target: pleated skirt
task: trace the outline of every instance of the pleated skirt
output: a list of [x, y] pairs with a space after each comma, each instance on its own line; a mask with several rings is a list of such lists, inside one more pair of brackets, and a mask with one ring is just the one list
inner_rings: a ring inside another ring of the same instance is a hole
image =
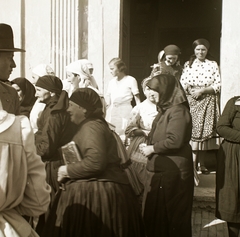
[[145, 136], [137, 136], [139, 137], [134, 137], [134, 138], [131, 142], [129, 147], [127, 151], [128, 155], [128, 156], [131, 160], [131, 168], [134, 169], [134, 170], [137, 175], [139, 182], [139, 187], [141, 187], [143, 193], [144, 184], [145, 186], [146, 176], [146, 171], [147, 157], [140, 153], [139, 146], [142, 143], [147, 143], [147, 140]]
[[62, 237], [93, 237], [97, 236], [110, 237], [138, 237], [145, 236], [142, 218], [136, 197], [133, 192], [132, 188], [128, 185], [115, 183], [106, 181], [96, 181], [98, 180], [87, 181], [79, 180], [74, 182], [66, 183], [64, 192], [62, 189], [57, 195], [54, 204], [48, 219], [42, 236], [47, 237], [53, 237], [57, 236]]

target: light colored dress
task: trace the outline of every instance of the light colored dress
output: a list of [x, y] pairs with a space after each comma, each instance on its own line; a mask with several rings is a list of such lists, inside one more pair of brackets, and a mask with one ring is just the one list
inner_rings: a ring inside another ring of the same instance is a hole
[[[191, 67], [189, 65], [189, 60], [185, 63], [182, 75], [180, 81], [187, 95], [188, 101], [189, 102], [193, 125], [191, 143], [193, 150], [209, 150], [218, 149], [220, 142], [220, 140], [216, 133], [216, 124], [219, 118], [220, 113], [219, 106], [219, 94], [221, 86], [221, 82], [219, 70], [218, 66], [216, 62], [205, 59], [203, 62], [197, 59], [195, 59]], [[196, 88], [204, 88], [210, 86], [214, 89], [215, 94], [204, 94], [201, 98], [196, 100], [190, 95], [189, 90]]]
[[[0, 175], [1, 179], [0, 184], [0, 236], [23, 237], [35, 237], [39, 236], [35, 232], [22, 216], [24, 215], [31, 216], [37, 216], [46, 212], [50, 201], [50, 187], [46, 182], [46, 175], [44, 165], [40, 157], [36, 153], [36, 149], [34, 145], [34, 137], [29, 120], [26, 116], [16, 116], [8, 114], [13, 119], [6, 118], [5, 122], [0, 115]], [[12, 120], [9, 125], [8, 120]]]
[[147, 137], [151, 129], [153, 120], [154, 120], [158, 112], [157, 113], [156, 105], [151, 102], [147, 99], [142, 102], [134, 107], [131, 112], [130, 117], [128, 121], [128, 125], [125, 132], [126, 136], [130, 136], [133, 131], [137, 129], [141, 129], [145, 134], [145, 136], [136, 136], [132, 138], [129, 146], [127, 151], [128, 155], [132, 162], [131, 166], [133, 167], [137, 174], [138, 178], [142, 185], [144, 185], [144, 182], [146, 178], [146, 169], [147, 157], [141, 154], [140, 150], [139, 149], [139, 145], [142, 143], [147, 143]]
[[115, 130], [119, 135], [123, 135], [132, 109], [131, 101], [132, 101], [134, 95], [139, 94], [139, 91], [137, 82], [135, 78], [131, 76], [127, 75], [119, 81], [115, 76], [109, 83], [106, 98], [110, 98], [110, 104], [106, 112], [106, 121], [114, 125], [115, 126]]

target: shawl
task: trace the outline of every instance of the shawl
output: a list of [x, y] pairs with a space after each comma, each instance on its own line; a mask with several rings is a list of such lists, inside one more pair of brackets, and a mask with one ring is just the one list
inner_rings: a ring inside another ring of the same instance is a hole
[[19, 77], [11, 81], [12, 84], [15, 84], [19, 86], [22, 91], [23, 97], [22, 101], [20, 103], [21, 106], [25, 107], [29, 106], [33, 106], [37, 98], [35, 96], [36, 91], [35, 88], [30, 81], [25, 78], [23, 78]]

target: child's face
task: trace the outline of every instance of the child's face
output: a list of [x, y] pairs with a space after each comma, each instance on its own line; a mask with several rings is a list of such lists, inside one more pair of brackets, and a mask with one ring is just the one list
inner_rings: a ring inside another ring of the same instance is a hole
[[153, 90], [152, 90], [147, 86], [146, 85], [144, 92], [145, 95], [147, 99], [151, 102], [155, 104], [159, 101], [159, 93]]
[[166, 55], [166, 61], [167, 61], [169, 65], [174, 65], [176, 62], [178, 58], [178, 55]]

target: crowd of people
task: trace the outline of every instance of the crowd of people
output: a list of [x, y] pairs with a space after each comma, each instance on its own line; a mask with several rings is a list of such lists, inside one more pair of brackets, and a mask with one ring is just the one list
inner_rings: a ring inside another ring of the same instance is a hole
[[[51, 66], [46, 64], [40, 64], [32, 69], [32, 81], [22, 76], [9, 81], [9, 76], [16, 65], [13, 58], [15, 53], [25, 51], [14, 47], [12, 27], [6, 24], [0, 24], [0, 173], [2, 178], [0, 184], [0, 235], [17, 237], [38, 236], [72, 237], [76, 236], [133, 237], [155, 236], [174, 237], [179, 236], [192, 237], [191, 219], [194, 185], [198, 185], [199, 179], [197, 171], [207, 174], [206, 158], [212, 157], [217, 160], [216, 197], [216, 216], [228, 222], [229, 237], [238, 237], [240, 230], [240, 216], [239, 141], [240, 96], [230, 99], [221, 116], [219, 108], [219, 95], [221, 88], [220, 69], [215, 61], [208, 59], [210, 44], [206, 39], [198, 39], [193, 42], [193, 54], [182, 67], [180, 59], [181, 49], [172, 43], [159, 52], [157, 63], [153, 65], [150, 74], [141, 83], [146, 100], [140, 101], [140, 89], [136, 79], [128, 74], [126, 65], [121, 58], [113, 58], [109, 63], [109, 69], [113, 77], [110, 81], [105, 97], [100, 91], [93, 74], [93, 64], [86, 59], [77, 60], [66, 66], [67, 79], [62, 80], [56, 76]], [[124, 142], [128, 161], [123, 168], [118, 146]], [[124, 172], [127, 165], [131, 168], [140, 191], [136, 195], [131, 177]]]

